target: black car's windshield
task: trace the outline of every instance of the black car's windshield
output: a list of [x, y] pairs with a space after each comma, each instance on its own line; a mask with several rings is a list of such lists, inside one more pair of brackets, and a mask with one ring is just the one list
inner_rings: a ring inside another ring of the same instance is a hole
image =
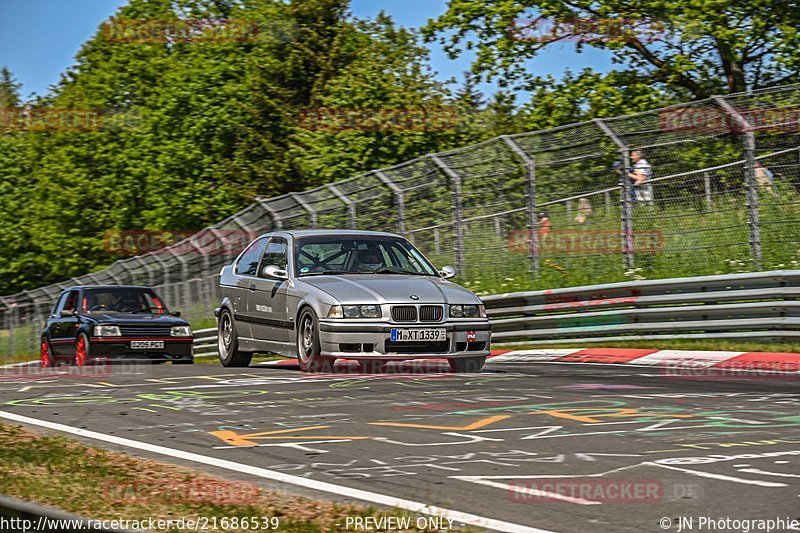
[[297, 241], [295, 259], [296, 272], [298, 276], [337, 274], [385, 274], [438, 276], [437, 272], [417, 249], [404, 239], [388, 237], [317, 236], [301, 238]]
[[155, 294], [146, 289], [120, 288], [85, 289], [81, 305], [84, 313], [105, 313], [110, 312], [152, 314], [164, 314], [168, 312], [164, 305]]

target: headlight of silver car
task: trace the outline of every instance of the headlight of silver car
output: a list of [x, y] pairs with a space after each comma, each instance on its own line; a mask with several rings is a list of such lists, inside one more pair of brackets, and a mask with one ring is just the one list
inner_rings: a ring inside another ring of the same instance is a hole
[[344, 318], [348, 319], [369, 318], [382, 318], [382, 313], [380, 305], [369, 304], [371, 305], [346, 305], [342, 306], [338, 305], [332, 306], [328, 314], [328, 318]]
[[191, 327], [187, 325], [188, 326], [171, 326], [171, 336], [179, 337], [180, 336], [186, 337], [187, 336], [191, 336], [192, 332]]
[[116, 337], [121, 336], [121, 331], [117, 325], [94, 325], [94, 336], [99, 337]]
[[450, 305], [450, 316], [454, 318], [476, 318], [478, 317], [485, 318], [486, 316], [485, 310], [483, 305]]

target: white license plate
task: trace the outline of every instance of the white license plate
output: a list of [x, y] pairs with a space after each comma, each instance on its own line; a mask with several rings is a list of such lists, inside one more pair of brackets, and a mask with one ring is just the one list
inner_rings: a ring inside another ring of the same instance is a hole
[[131, 341], [131, 349], [164, 349], [164, 341]]
[[428, 329], [391, 329], [391, 342], [398, 342], [441, 341], [447, 340], [446, 328], [430, 328]]

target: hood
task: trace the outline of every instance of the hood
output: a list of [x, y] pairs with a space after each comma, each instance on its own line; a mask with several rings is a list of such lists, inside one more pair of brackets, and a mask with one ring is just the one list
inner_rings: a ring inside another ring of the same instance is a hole
[[[331, 295], [343, 304], [387, 303], [400, 304], [425, 304], [429, 303], [448, 304], [480, 304], [480, 300], [470, 291], [458, 285], [436, 277], [395, 275], [354, 274], [350, 275], [327, 275], [301, 277], [298, 281], [310, 285]], [[417, 300], [411, 299], [412, 295], [418, 296]]]
[[168, 315], [161, 315], [137, 313], [91, 313], [86, 316], [100, 323], [110, 323], [122, 325], [163, 326], [188, 325], [187, 321], [180, 318]]

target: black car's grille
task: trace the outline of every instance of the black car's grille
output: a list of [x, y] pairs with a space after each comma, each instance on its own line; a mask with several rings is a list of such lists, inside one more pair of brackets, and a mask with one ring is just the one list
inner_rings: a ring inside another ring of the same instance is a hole
[[449, 346], [449, 341], [425, 342], [394, 342], [387, 340], [385, 343], [385, 349], [386, 353], [424, 354], [429, 354], [444, 353], [448, 352]]
[[443, 307], [438, 305], [424, 305], [420, 307], [419, 314], [421, 322], [438, 322], [442, 320], [443, 316]]
[[169, 337], [171, 333], [171, 326], [153, 325], [121, 325], [120, 329], [122, 336], [153, 337]]
[[417, 310], [415, 306], [393, 306], [391, 310], [393, 320], [397, 322], [417, 322]]

